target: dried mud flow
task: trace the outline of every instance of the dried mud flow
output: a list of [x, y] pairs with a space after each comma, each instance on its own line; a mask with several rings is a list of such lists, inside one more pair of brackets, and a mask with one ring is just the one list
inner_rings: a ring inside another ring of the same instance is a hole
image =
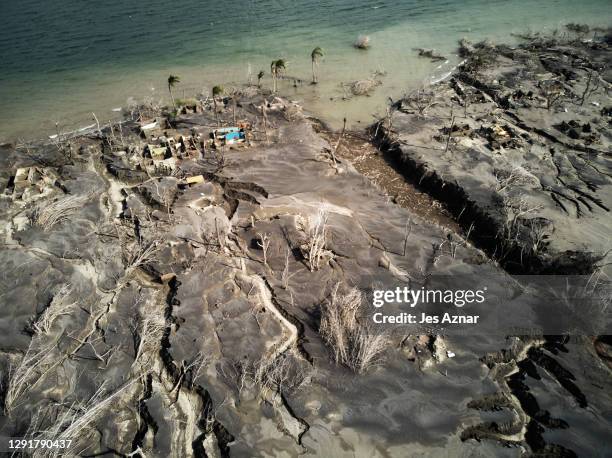
[[[579, 42], [560, 48], [531, 41], [529, 47], [469, 47], [466, 66], [481, 52], [496, 56], [497, 64], [477, 71], [461, 67], [451, 80], [432, 87], [436, 100], [425, 113], [410, 113], [403, 100], [372, 130], [375, 146], [363, 134], [323, 135], [321, 125], [303, 114], [299, 104], [253, 91], [216, 101], [195, 101], [170, 114], [144, 106], [135, 108], [132, 119], [76, 137], [61, 136], [48, 145], [1, 145], [1, 187], [0, 365], [2, 372], [1, 437], [72, 439], [68, 456], [217, 457], [287, 456], [382, 457], [429, 456], [606, 456], [611, 428], [610, 338], [606, 337], [505, 336], [492, 332], [458, 335], [411, 335], [398, 329], [385, 336], [371, 366], [336, 363], [321, 317], [340, 292], [364, 290], [363, 308], [373, 288], [420, 287], [439, 275], [460, 288], [467, 277], [500, 292], [516, 282], [507, 272], [592, 273], [608, 248], [610, 181], [607, 81], [582, 105], [574, 107], [569, 95], [549, 112], [537, 97], [504, 92], [520, 81], [525, 93], [538, 93], [528, 75], [578, 68], [576, 55], [586, 64], [607, 60], [607, 48]], [[239, 123], [249, 124], [246, 144], [214, 147], [207, 140], [215, 126]], [[563, 80], [564, 91], [579, 94], [586, 70], [574, 70], [576, 80]], [[448, 124], [452, 99], [455, 114], [466, 93], [479, 99]], [[578, 123], [581, 127], [578, 139], [569, 138], [563, 130]], [[317, 252], [312, 246], [315, 234], [325, 234]], [[535, 244], [536, 223], [548, 228]], [[55, 456], [62, 452], [39, 450], [33, 456]], [[534, 68], [514, 77], [529, 62]], [[533, 314], [528, 302], [520, 313]]]

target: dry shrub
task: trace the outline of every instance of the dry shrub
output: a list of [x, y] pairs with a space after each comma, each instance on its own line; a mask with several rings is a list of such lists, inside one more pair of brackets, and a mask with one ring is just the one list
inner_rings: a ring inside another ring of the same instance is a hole
[[258, 388], [264, 399], [272, 393], [287, 394], [293, 393], [309, 383], [312, 377], [311, 369], [305, 368], [290, 352], [281, 354], [275, 357], [263, 356], [260, 360], [253, 362], [243, 360], [237, 361], [224, 360], [217, 367], [217, 372], [226, 384], [234, 387], [239, 397], [246, 390]]
[[[80, 454], [87, 450], [92, 444], [90, 435], [94, 432], [93, 425], [104, 413], [112, 411], [113, 406], [132, 385], [137, 379], [132, 379], [110, 394], [106, 392], [106, 381], [102, 384], [94, 394], [86, 401], [76, 402], [69, 406], [64, 406], [51, 426], [39, 434], [40, 439], [52, 438], [56, 440], [72, 441], [70, 448], [71, 454]], [[61, 448], [41, 449], [35, 450], [34, 457], [55, 457], [65, 454]]]
[[151, 97], [145, 97], [142, 103], [138, 102], [135, 98], [131, 97], [127, 99], [127, 110], [129, 113], [129, 119], [136, 121], [145, 121], [153, 119], [161, 114], [163, 105], [162, 100], [156, 100]]
[[349, 288], [342, 292], [340, 282], [333, 288], [329, 301], [323, 308], [320, 329], [321, 336], [333, 352], [335, 363], [344, 364], [356, 373], [365, 373], [371, 368], [381, 363], [383, 353], [390, 342], [385, 334], [376, 334], [366, 325], [361, 322], [359, 316], [363, 300], [363, 294], [356, 288]]
[[563, 83], [557, 80], [553, 79], [539, 81], [538, 85], [542, 96], [546, 102], [546, 109], [550, 111], [560, 100], [565, 94], [565, 89]]
[[82, 196], [68, 196], [54, 201], [50, 203], [42, 202], [35, 207], [30, 217], [32, 225], [40, 227], [45, 231], [48, 231], [58, 224], [66, 220], [80, 208], [82, 208], [90, 198], [89, 194]]
[[318, 270], [321, 266], [324, 259], [333, 257], [333, 253], [326, 248], [328, 236], [328, 231], [327, 227], [328, 215], [325, 210], [319, 209], [318, 213], [314, 216], [310, 216], [306, 221], [304, 229], [306, 233], [306, 242], [301, 245], [302, 252], [309, 262], [310, 271]]
[[405, 96], [401, 101], [400, 111], [416, 112], [422, 117], [426, 116], [428, 110], [437, 103], [435, 93], [432, 89], [421, 88], [413, 91]]
[[[10, 414], [13, 409], [17, 406], [20, 399], [26, 393], [50, 370], [48, 367], [48, 357], [55, 347], [56, 342], [52, 342], [44, 344], [38, 344], [33, 338], [30, 345], [18, 364], [12, 365], [9, 369], [7, 389], [5, 395], [5, 402], [4, 407], [5, 413]], [[50, 367], [53, 368], [57, 362]]]
[[271, 361], [267, 361], [265, 357], [258, 361], [254, 367], [252, 373], [253, 381], [262, 391], [277, 392], [281, 394], [292, 393], [309, 382], [310, 378], [308, 373], [300, 363], [294, 358], [286, 354], [282, 354], [275, 358]]
[[63, 284], [53, 298], [49, 306], [28, 326], [34, 335], [28, 348], [17, 364], [11, 364], [9, 369], [8, 380], [5, 396], [4, 410], [8, 415], [18, 405], [21, 398], [39, 382], [43, 379], [46, 374], [62, 363], [62, 358], [49, 358], [58, 343], [56, 339], [50, 341], [48, 335], [55, 320], [60, 316], [69, 314], [76, 302], [68, 300], [72, 290], [69, 284]]
[[522, 166], [517, 166], [509, 171], [503, 169], [495, 172], [495, 177], [498, 182], [496, 192], [501, 192], [509, 187], [516, 186], [531, 186], [540, 184], [538, 178]]
[[124, 259], [126, 267], [126, 272], [129, 273], [138, 268], [143, 268], [154, 262], [162, 248], [162, 240], [153, 240], [148, 242], [142, 239], [139, 239], [130, 246], [131, 247], [124, 246]]
[[163, 309], [159, 308], [158, 310], [149, 310], [145, 316], [139, 316], [134, 322], [132, 326], [132, 332], [136, 343], [135, 348], [135, 356], [132, 366], [142, 363], [143, 367], [146, 362], [143, 358], [145, 354], [157, 353], [159, 349], [166, 327], [166, 321], [163, 313]]
[[69, 314], [71, 309], [76, 303], [76, 302], [68, 300], [72, 292], [70, 285], [63, 284], [53, 298], [49, 305], [30, 326], [33, 333], [38, 334], [47, 334], [49, 331], [54, 321], [60, 316]]

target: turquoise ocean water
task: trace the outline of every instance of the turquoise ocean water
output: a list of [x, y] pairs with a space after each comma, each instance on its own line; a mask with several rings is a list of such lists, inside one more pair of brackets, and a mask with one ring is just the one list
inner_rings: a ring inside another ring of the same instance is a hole
[[[215, 84], [247, 83], [249, 71], [254, 75], [261, 69], [269, 73], [269, 62], [274, 58], [282, 57], [289, 61], [288, 75], [308, 81], [311, 75], [310, 52], [316, 45], [325, 49], [325, 56], [320, 66], [320, 85], [294, 88], [292, 79], [281, 83], [281, 92], [304, 103], [314, 113], [337, 126], [345, 115], [351, 123], [372, 121], [372, 115], [384, 111], [385, 99], [444, 75], [458, 60], [453, 54], [458, 38], [509, 40], [512, 32], [561, 29], [566, 22], [584, 22], [596, 25], [611, 25], [612, 3], [608, 0], [501, 1], [471, 0], [390, 1], [336, 0], [241, 0], [218, 2], [202, 0], [149, 1], [49, 0], [0, 1], [0, 140], [39, 137], [54, 131], [56, 121], [64, 131], [90, 124], [93, 112], [103, 121], [119, 116], [117, 108], [124, 106], [129, 97], [167, 99], [166, 78], [171, 73], [179, 75], [182, 81], [176, 90], [178, 96], [206, 92]], [[383, 85], [371, 96], [343, 102], [340, 82], [366, 78], [377, 70], [386, 72]], [[433, 47], [449, 57], [448, 62], [435, 64], [416, 56], [415, 47]], [[351, 46], [360, 33], [371, 37], [371, 49], [361, 52]], [[272, 84], [266, 74], [264, 85]]]

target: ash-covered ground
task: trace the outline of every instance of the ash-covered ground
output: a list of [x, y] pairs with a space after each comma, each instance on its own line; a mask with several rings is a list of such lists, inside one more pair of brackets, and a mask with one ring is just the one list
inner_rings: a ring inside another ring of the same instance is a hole
[[434, 196], [444, 202], [462, 227], [473, 235], [478, 244], [512, 273], [586, 274], [600, 264], [612, 246], [610, 237], [612, 190], [610, 147], [610, 88], [612, 52], [608, 46], [609, 35], [586, 40], [535, 35], [522, 37], [522, 44], [515, 47], [484, 42], [474, 44], [461, 40], [459, 51], [465, 60], [449, 80], [430, 88], [412, 92], [394, 103], [386, 119], [374, 127], [374, 133], [380, 146], [405, 174]]
[[[416, 289], [441, 276], [457, 288], [468, 278], [501, 292], [518, 281], [507, 273], [603, 274], [598, 268], [608, 249], [610, 192], [608, 74], [600, 71], [597, 89], [583, 104], [567, 94], [580, 94], [591, 63], [609, 59], [607, 48], [579, 42], [561, 48], [537, 42], [531, 47], [464, 46], [469, 60], [453, 79], [403, 101], [372, 130], [388, 162], [372, 161], [374, 184], [351, 156], [351, 144], [344, 135], [322, 137], [320, 124], [306, 117], [297, 103], [253, 91], [216, 101], [191, 101], [174, 113], [160, 113], [151, 106], [134, 107], [129, 120], [79, 137], [57, 138], [51, 145], [2, 145], [2, 160], [0, 313], [3, 415], [0, 419], [1, 437], [72, 440], [69, 450], [27, 450], [26, 455], [181, 457], [346, 456], [604, 456], [609, 453], [612, 394], [610, 337], [509, 335], [497, 332], [413, 333], [400, 327], [381, 334], [367, 325], [372, 290], [408, 285]], [[221, 124], [245, 126], [245, 143], [212, 146], [208, 135]], [[563, 96], [547, 109], [533, 78], [543, 72], [563, 86]], [[521, 309], [507, 311], [529, 318], [538, 314], [528, 300]], [[478, 55], [485, 61], [493, 54], [498, 62], [469, 69]], [[579, 57], [586, 67], [567, 76]], [[395, 187], [400, 173], [414, 184]]]

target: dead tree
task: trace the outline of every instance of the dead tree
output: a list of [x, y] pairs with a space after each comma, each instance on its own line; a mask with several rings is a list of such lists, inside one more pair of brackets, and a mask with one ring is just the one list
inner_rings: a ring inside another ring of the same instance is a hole
[[559, 100], [565, 93], [562, 83], [556, 80], [545, 80], [540, 82], [540, 90], [542, 95], [546, 101], [546, 109], [549, 111]]
[[583, 106], [586, 100], [594, 93], [599, 89], [601, 82], [601, 72], [597, 70], [589, 70], [587, 73], [587, 80], [585, 88], [581, 96], [580, 102], [580, 106]]
[[334, 149], [331, 153], [334, 164], [336, 164], [337, 163], [336, 154], [340, 144], [344, 137], [346, 128], [346, 118], [344, 118], [343, 121], [343, 128], [336, 144]]
[[455, 117], [453, 113], [453, 107], [451, 104], [451, 113], [450, 111], [451, 123], [449, 129], [445, 147], [445, 154], [448, 150], [453, 130], [455, 123]]
[[267, 145], [269, 143], [268, 128], [268, 121], [266, 109], [265, 104], [266, 106], [266, 102], [264, 101], [261, 106], [263, 124], [264, 131], [266, 142]]
[[416, 111], [420, 116], [425, 117], [428, 110], [436, 103], [434, 91], [423, 89], [418, 89], [405, 96], [402, 101], [402, 105], [405, 103], [407, 107], [413, 111]]
[[259, 239], [257, 243], [260, 248], [262, 248], [263, 254], [263, 264], [268, 267], [267, 259], [267, 255], [269, 247], [271, 242], [269, 234], [265, 233], [259, 233], [258, 235]]

